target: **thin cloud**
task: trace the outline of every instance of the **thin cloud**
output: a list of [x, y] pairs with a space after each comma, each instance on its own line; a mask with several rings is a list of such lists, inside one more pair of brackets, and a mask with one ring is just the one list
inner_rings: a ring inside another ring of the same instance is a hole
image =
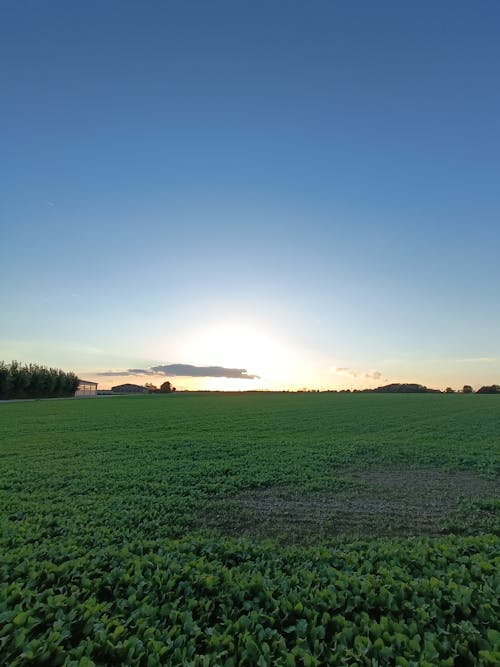
[[377, 380], [381, 378], [382, 377], [382, 373], [380, 371], [374, 370], [376, 371], [370, 371], [365, 373], [365, 377], [369, 379]]
[[497, 361], [497, 358], [493, 357], [475, 357], [473, 358], [465, 358], [457, 360], [458, 362], [477, 363], [493, 363]]
[[355, 378], [358, 377], [359, 373], [355, 370], [351, 368], [345, 367], [336, 367], [335, 370], [336, 373], [342, 375], [347, 375]]
[[336, 367], [335, 371], [337, 374], [351, 377], [356, 378], [363, 376], [368, 379], [379, 380], [382, 376], [382, 372], [375, 370], [370, 370], [363, 372], [356, 369], [351, 368], [347, 367]]
[[132, 374], [127, 371], [114, 371], [108, 370], [110, 371], [106, 371], [94, 373], [95, 376], [113, 377], [116, 376], [130, 375]]
[[204, 367], [187, 364], [168, 364], [155, 366], [144, 369], [128, 369], [124, 371], [111, 371], [98, 373], [95, 375], [104, 376], [148, 376], [157, 375], [173, 377], [209, 377], [252, 380], [260, 377], [254, 374], [249, 374], [246, 369], [234, 368], [229, 368], [218, 366], [208, 366]]
[[131, 376], [152, 375], [156, 374], [147, 369], [126, 369], [128, 370], [116, 371], [106, 371], [95, 373], [96, 376], [114, 377], [123, 376]]

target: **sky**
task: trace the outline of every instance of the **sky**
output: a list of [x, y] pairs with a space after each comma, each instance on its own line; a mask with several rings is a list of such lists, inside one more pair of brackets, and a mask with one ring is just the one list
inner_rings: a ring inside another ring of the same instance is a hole
[[500, 39], [500, 4], [494, 0], [417, 2], [176, 1], [118, 0], [76, 2], [3, 0], [0, 9], [0, 359], [37, 362], [74, 371], [103, 388], [124, 382], [171, 382], [179, 389], [331, 389], [371, 387], [390, 382], [416, 382], [439, 388], [500, 383]]

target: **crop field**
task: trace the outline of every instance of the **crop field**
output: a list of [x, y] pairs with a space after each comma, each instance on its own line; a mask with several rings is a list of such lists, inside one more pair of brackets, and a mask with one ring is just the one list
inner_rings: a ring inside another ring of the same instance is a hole
[[500, 664], [500, 398], [486, 395], [259, 394], [178, 394], [174, 395], [43, 401], [0, 404], [0, 665], [90, 666], [95, 665], [291, 666], [343, 665], [463, 666]]

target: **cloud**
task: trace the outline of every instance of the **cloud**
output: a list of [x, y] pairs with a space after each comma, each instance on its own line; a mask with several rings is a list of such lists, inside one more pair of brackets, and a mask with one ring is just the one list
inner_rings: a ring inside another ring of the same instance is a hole
[[335, 370], [336, 373], [342, 375], [348, 375], [352, 377], [358, 377], [359, 373], [355, 370], [347, 367], [336, 367]]
[[126, 369], [128, 370], [116, 371], [106, 371], [95, 373], [96, 376], [116, 377], [120, 376], [155, 375], [152, 370], [144, 369]]
[[249, 374], [246, 369], [231, 368], [227, 368], [219, 366], [209, 366], [203, 367], [186, 364], [168, 364], [150, 367], [146, 369], [129, 369], [125, 371], [111, 371], [98, 373], [95, 375], [104, 376], [135, 376], [140, 375], [144, 376], [159, 375], [175, 377], [212, 377], [238, 379], [258, 379], [259, 375]]
[[356, 378], [363, 376], [368, 379], [377, 380], [382, 377], [382, 372], [375, 370], [371, 370], [363, 372], [357, 370], [352, 368], [346, 367], [336, 367], [335, 372], [340, 375], [344, 375]]
[[198, 377], [218, 377], [242, 379], [255, 379], [260, 376], [249, 374], [246, 369], [228, 368], [217, 366], [200, 367], [187, 364], [172, 364], [152, 367], [150, 370], [157, 374], [161, 374], [175, 376]]
[[456, 360], [460, 362], [481, 363], [493, 363], [497, 361], [497, 358], [493, 357], [477, 357], [473, 358], [467, 358]]
[[128, 375], [132, 374], [127, 371], [113, 371], [109, 370], [111, 371], [106, 371], [94, 373], [95, 376], [102, 376], [111, 377], [118, 376]]

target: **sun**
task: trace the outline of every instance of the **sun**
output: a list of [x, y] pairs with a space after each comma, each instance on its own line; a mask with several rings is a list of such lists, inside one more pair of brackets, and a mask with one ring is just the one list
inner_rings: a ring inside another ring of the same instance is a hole
[[258, 375], [256, 379], [242, 379], [212, 378], [206, 384], [207, 388], [231, 390], [264, 389], [276, 383], [288, 384], [292, 360], [289, 347], [263, 328], [231, 323], [223, 323], [201, 329], [184, 343], [184, 356], [199, 365], [215, 365], [227, 368], [245, 369], [249, 375]]

